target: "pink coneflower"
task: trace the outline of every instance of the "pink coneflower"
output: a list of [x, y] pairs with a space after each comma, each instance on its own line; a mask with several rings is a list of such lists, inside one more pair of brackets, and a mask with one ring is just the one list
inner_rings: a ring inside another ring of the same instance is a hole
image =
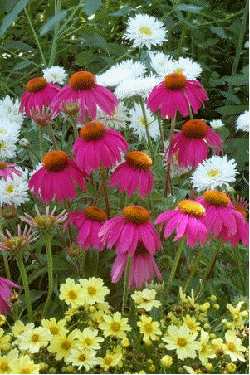
[[[146, 283], [150, 283], [153, 279], [155, 275], [160, 279], [162, 278], [161, 274], [156, 263], [152, 254], [150, 254], [143, 244], [139, 243], [135, 252], [132, 258], [130, 266], [129, 279], [129, 288], [141, 289]], [[128, 262], [128, 252], [124, 253], [118, 253], [115, 260], [111, 270], [111, 279], [113, 283], [117, 283], [121, 279], [122, 274], [125, 274], [127, 262]]]
[[13, 310], [11, 305], [9, 301], [9, 298], [13, 293], [11, 288], [20, 288], [20, 286], [7, 279], [0, 277], [0, 314], [6, 315], [9, 309], [12, 311]]
[[27, 117], [31, 117], [33, 109], [37, 107], [42, 111], [43, 106], [49, 107], [52, 101], [56, 94], [60, 91], [60, 87], [56, 85], [51, 83], [47, 83], [46, 79], [43, 77], [36, 77], [28, 81], [27, 86], [27, 91], [22, 94], [19, 110], [21, 113], [25, 112]]
[[41, 106], [43, 107], [41, 108], [38, 106], [37, 106], [33, 108], [32, 109], [30, 112], [32, 120], [39, 126], [46, 128], [53, 120], [56, 116], [56, 115], [50, 107]]
[[122, 216], [115, 217], [109, 220], [104, 224], [99, 233], [102, 242], [110, 249], [114, 247], [117, 253], [127, 253], [132, 256], [135, 252], [139, 242], [142, 242], [149, 254], [153, 255], [156, 250], [162, 248], [158, 235], [149, 219], [150, 219], [150, 214], [146, 209], [140, 206], [128, 206], [123, 209]]
[[11, 178], [13, 181], [13, 173], [19, 176], [20, 176], [22, 175], [22, 171], [14, 168], [17, 165], [14, 163], [7, 163], [3, 161], [0, 161], [0, 177], [1, 177], [5, 180], [3, 181], [7, 181], [7, 177]]
[[100, 240], [98, 234], [100, 230], [106, 219], [106, 213], [98, 207], [92, 206], [88, 206], [85, 210], [81, 211], [77, 211], [68, 213], [66, 222], [64, 228], [73, 223], [79, 230], [78, 237], [78, 244], [82, 246], [86, 251], [91, 247], [100, 251], [104, 249], [104, 244]]
[[76, 198], [76, 192], [75, 183], [78, 184], [82, 191], [85, 191], [84, 177], [85, 177], [84, 172], [79, 169], [73, 160], [69, 159], [67, 153], [59, 150], [54, 150], [45, 155], [42, 160], [43, 166], [36, 172], [32, 176], [27, 187], [33, 191], [36, 196], [40, 195], [43, 202], [51, 202], [55, 198], [59, 203], [67, 200]]
[[55, 216], [54, 214], [56, 210], [56, 207], [54, 207], [50, 214], [49, 210], [50, 212], [49, 206], [46, 206], [45, 212], [46, 213], [42, 215], [39, 211], [35, 205], [36, 213], [38, 214], [34, 217], [31, 216], [26, 213], [24, 215], [26, 216], [20, 216], [21, 220], [26, 222], [27, 223], [31, 226], [36, 228], [39, 230], [45, 231], [49, 230], [53, 227], [60, 223], [61, 223], [66, 220], [67, 216], [66, 210], [63, 210], [59, 215]]
[[203, 101], [208, 99], [207, 94], [202, 84], [196, 80], [187, 80], [184, 74], [180, 72], [172, 72], [174, 73], [167, 74], [164, 79], [160, 84], [153, 88], [148, 97], [147, 102], [147, 106], [153, 113], [157, 113], [159, 109], [162, 118], [166, 118], [167, 115], [171, 119], [173, 119], [177, 109], [183, 117], [187, 117], [189, 114], [189, 106], [191, 106], [194, 113], [198, 113], [198, 109], [203, 105]]
[[180, 167], [186, 168], [190, 166], [195, 168], [208, 157], [208, 145], [214, 150], [216, 154], [223, 151], [222, 146], [222, 138], [213, 131], [204, 121], [197, 119], [193, 119], [185, 122], [182, 127], [181, 131], [173, 136], [173, 144], [172, 148], [170, 152], [168, 161], [172, 158], [175, 153], [178, 153], [178, 163]]
[[203, 193], [202, 197], [196, 199], [196, 201], [203, 205], [206, 210], [206, 215], [205, 220], [208, 231], [212, 233], [214, 237], [219, 238], [223, 240], [223, 242], [230, 242], [234, 248], [238, 243], [241, 240], [244, 245], [248, 245], [249, 237], [249, 233], [248, 224], [246, 219], [241, 213], [237, 211], [227, 195], [224, 193], [217, 191], [210, 190]]
[[1, 236], [2, 240], [0, 243], [0, 250], [5, 251], [9, 253], [19, 252], [22, 248], [26, 249], [27, 245], [30, 243], [35, 241], [38, 237], [37, 238], [37, 233], [30, 228], [29, 227], [29, 231], [27, 225], [22, 232], [20, 225], [18, 225], [17, 228], [17, 233], [16, 235], [12, 235], [7, 229], [6, 232], [6, 236], [2, 233], [0, 233], [0, 238]]
[[152, 165], [152, 161], [147, 154], [139, 151], [133, 151], [129, 152], [125, 155], [125, 162], [121, 164], [116, 168], [111, 177], [110, 182], [110, 187], [118, 186], [121, 193], [127, 191], [128, 195], [132, 196], [138, 187], [140, 197], [143, 198], [150, 193], [153, 188], [154, 182], [153, 175], [150, 169]]
[[187, 243], [190, 247], [194, 247], [199, 241], [202, 247], [206, 241], [207, 235], [207, 230], [206, 223], [204, 219], [205, 214], [205, 210], [203, 206], [195, 201], [189, 200], [181, 200], [175, 209], [176, 210], [166, 211], [160, 214], [156, 219], [154, 223], [159, 224], [161, 229], [165, 224], [164, 233], [164, 237], [168, 238], [174, 231], [176, 228], [176, 235], [174, 241], [178, 240], [184, 236], [186, 236]]
[[95, 119], [96, 117], [97, 106], [101, 108], [105, 113], [111, 115], [115, 111], [115, 107], [119, 104], [117, 99], [113, 93], [109, 90], [103, 86], [96, 84], [95, 77], [91, 72], [87, 71], [79, 71], [72, 74], [69, 80], [69, 84], [62, 88], [61, 90], [55, 98], [53, 102], [53, 109], [58, 113], [60, 113], [62, 109], [68, 101], [75, 102], [80, 102], [81, 112], [78, 121], [84, 122], [87, 115], [91, 119]]
[[92, 170], [98, 169], [102, 163], [107, 169], [115, 166], [116, 162], [121, 160], [121, 150], [124, 154], [128, 149], [128, 145], [123, 136], [117, 131], [110, 129], [106, 129], [104, 124], [97, 121], [93, 121], [83, 125], [80, 131], [80, 137], [75, 142], [73, 146], [73, 151], [75, 155], [77, 165], [88, 173]]

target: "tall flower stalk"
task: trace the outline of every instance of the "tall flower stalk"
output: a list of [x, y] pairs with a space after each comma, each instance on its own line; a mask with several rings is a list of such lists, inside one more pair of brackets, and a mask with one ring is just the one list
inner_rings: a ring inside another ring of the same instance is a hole
[[132, 256], [129, 256], [127, 262], [125, 274], [124, 281], [123, 299], [122, 312], [124, 313], [127, 303], [128, 296], [129, 284], [130, 266], [131, 266]]
[[51, 245], [51, 241], [52, 237], [51, 233], [47, 233], [44, 237], [45, 238], [46, 246], [47, 263], [48, 273], [48, 278], [49, 284], [47, 296], [45, 304], [43, 311], [43, 315], [45, 318], [50, 304], [53, 291], [53, 261]]
[[172, 269], [169, 277], [168, 284], [167, 284], [165, 296], [167, 297], [171, 288], [176, 272], [178, 265], [183, 249], [185, 241], [185, 236], [183, 236], [180, 240], [179, 242], [177, 251], [175, 257]]
[[[171, 122], [170, 132], [169, 134], [169, 138], [168, 155], [171, 151], [173, 146], [173, 136], [176, 123], [176, 121], [177, 111], [176, 111], [174, 116]], [[165, 197], [167, 197], [168, 193], [168, 188], [170, 184], [171, 186], [171, 179], [170, 175], [171, 161], [167, 164], [166, 177], [164, 192]]]
[[148, 148], [149, 148], [152, 159], [154, 160], [154, 151], [152, 143], [149, 132], [149, 127], [148, 120], [146, 114], [144, 102], [142, 97], [140, 97], [139, 100], [141, 107], [143, 115], [145, 127], [145, 129], [147, 137]]
[[189, 287], [190, 284], [197, 269], [203, 252], [203, 246], [200, 246], [200, 248], [196, 257], [191, 267], [192, 267], [187, 281], [183, 291], [185, 293]]
[[24, 286], [26, 303], [27, 311], [28, 318], [31, 323], [33, 320], [33, 316], [31, 299], [28, 280], [27, 274], [23, 261], [23, 257], [22, 252], [18, 251], [16, 253], [16, 257], [22, 280], [23, 286]]

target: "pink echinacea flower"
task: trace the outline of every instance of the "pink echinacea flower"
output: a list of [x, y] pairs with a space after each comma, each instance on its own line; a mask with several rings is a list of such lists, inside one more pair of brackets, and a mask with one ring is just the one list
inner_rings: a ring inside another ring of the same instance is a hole
[[14, 163], [7, 163], [3, 161], [0, 161], [0, 177], [1, 177], [5, 180], [3, 181], [7, 181], [7, 177], [13, 179], [13, 173], [14, 173], [19, 176], [23, 175], [22, 174], [22, 172], [20, 170], [13, 168], [17, 165]]
[[20, 286], [7, 279], [0, 277], [0, 313], [4, 315], [6, 315], [9, 309], [12, 311], [12, 307], [9, 301], [9, 298], [12, 294], [13, 293], [11, 288], [20, 288]]

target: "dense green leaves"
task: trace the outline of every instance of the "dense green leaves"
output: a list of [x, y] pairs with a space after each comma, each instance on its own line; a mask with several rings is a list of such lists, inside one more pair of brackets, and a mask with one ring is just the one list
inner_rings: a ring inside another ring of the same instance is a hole
[[103, 3], [99, 0], [85, 0], [83, 7], [85, 12], [88, 15], [86, 16], [90, 16], [96, 12], [101, 8], [102, 4]]
[[40, 31], [40, 35], [43, 36], [45, 35], [55, 27], [57, 23], [58, 23], [65, 19], [65, 18], [67, 14], [67, 10], [62, 10], [64, 11], [59, 12], [54, 16], [49, 19], [48, 20], [41, 28]]
[[4, 35], [4, 34], [12, 23], [16, 21], [18, 15], [26, 6], [28, 2], [28, 0], [19, 0], [12, 11], [3, 19], [0, 31], [0, 37]]

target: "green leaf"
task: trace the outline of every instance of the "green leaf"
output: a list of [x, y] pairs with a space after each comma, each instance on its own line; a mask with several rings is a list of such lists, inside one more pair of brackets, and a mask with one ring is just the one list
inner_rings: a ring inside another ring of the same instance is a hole
[[223, 39], [227, 39], [227, 36], [224, 31], [222, 27], [210, 27], [210, 30], [221, 38]]
[[33, 63], [30, 61], [22, 61], [18, 63], [13, 67], [13, 69], [14, 71], [21, 70], [27, 67]]
[[23, 42], [19, 41], [6, 40], [4, 43], [3, 47], [5, 47], [7, 49], [16, 50], [25, 51], [29, 51], [33, 49], [32, 47], [27, 44]]
[[87, 16], [90, 16], [99, 10], [102, 5], [102, 2], [99, 0], [85, 0], [85, 4], [83, 6], [85, 12]]
[[0, 31], [0, 37], [4, 35], [4, 34], [12, 23], [16, 21], [18, 15], [23, 9], [27, 5], [28, 1], [29, 0], [19, 0], [18, 2], [11, 12], [3, 19], [2, 24]]
[[174, 10], [181, 11], [189, 12], [199, 14], [202, 9], [202, 7], [195, 6], [184, 4], [179, 4], [174, 7]]
[[94, 32], [93, 34], [87, 33], [81, 35], [83, 40], [83, 43], [88, 46], [92, 46], [101, 48], [106, 49], [107, 47], [107, 43], [104, 37], [100, 36], [98, 33]]
[[54, 16], [48, 19], [45, 24], [41, 27], [40, 31], [40, 35], [43, 36], [49, 32], [49, 31], [55, 27], [57, 23], [62, 21], [66, 17], [67, 13], [67, 10], [64, 10], [58, 13]]
[[249, 151], [249, 142], [248, 138], [233, 138], [231, 139], [227, 139], [225, 150], [226, 152], [230, 152], [231, 157], [235, 159], [236, 160], [238, 169], [242, 170], [247, 162], [248, 162], [249, 158], [248, 149]]
[[87, 65], [93, 61], [93, 52], [91, 51], [83, 51], [76, 55], [75, 61], [75, 65], [76, 64], [83, 67]]
[[132, 11], [133, 11], [133, 8], [131, 7], [122, 7], [121, 9], [113, 13], [108, 14], [108, 16], [116, 17], [120, 17], [126, 15]]
[[244, 75], [234, 75], [236, 76], [223, 77], [228, 83], [234, 85], [239, 86], [244, 85], [248, 85], [249, 81], [248, 83], [248, 77]]
[[228, 105], [226, 106], [220, 107], [216, 109], [217, 112], [222, 114], [223, 116], [239, 114], [248, 109], [248, 106], [246, 105]]
[[231, 101], [236, 104], [241, 104], [241, 102], [239, 98], [237, 96], [230, 93], [229, 92], [221, 91], [221, 94], [225, 97]]

